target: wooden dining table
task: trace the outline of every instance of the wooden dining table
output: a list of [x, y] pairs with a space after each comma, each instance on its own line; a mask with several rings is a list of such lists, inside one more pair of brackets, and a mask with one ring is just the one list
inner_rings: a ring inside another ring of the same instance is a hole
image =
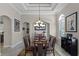
[[46, 39], [44, 40], [40, 39], [42, 40], [33, 40], [32, 42], [33, 46], [44, 45], [42, 46], [47, 46], [48, 45], [48, 41]]
[[[42, 53], [42, 54], [46, 55], [46, 49], [48, 46], [48, 40], [46, 39], [39, 39], [41, 40], [34, 39], [32, 42], [32, 46], [34, 49], [33, 48], [33, 53], [36, 55], [37, 52], [39, 55], [39, 48], [40, 50], [40, 53], [41, 51], [42, 50], [43, 50]], [[40, 47], [41, 49], [41, 47], [40, 46], [42, 46], [42, 48], [41, 50]], [[36, 51], [35, 52], [35, 50], [36, 50]]]

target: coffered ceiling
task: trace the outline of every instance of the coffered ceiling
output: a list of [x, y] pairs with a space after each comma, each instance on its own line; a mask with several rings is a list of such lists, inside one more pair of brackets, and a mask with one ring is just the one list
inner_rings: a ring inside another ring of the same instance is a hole
[[[40, 9], [40, 13], [43, 14], [54, 14], [58, 12], [64, 8], [67, 4], [61, 3], [14, 3], [10, 4], [15, 10], [24, 15], [25, 14], [38, 14], [39, 12]], [[40, 7], [40, 8], [39, 9], [39, 7]]]

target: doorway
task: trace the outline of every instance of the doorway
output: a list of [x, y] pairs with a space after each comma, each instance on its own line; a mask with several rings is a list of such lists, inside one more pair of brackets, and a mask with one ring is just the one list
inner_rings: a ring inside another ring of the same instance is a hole
[[29, 47], [30, 45], [30, 24], [28, 22], [24, 22], [23, 25], [23, 37], [27, 37], [27, 41]]
[[12, 34], [11, 29], [11, 19], [7, 16], [3, 16], [5, 15], [1, 16], [0, 20], [1, 19], [3, 23], [2, 26], [3, 24], [0, 34], [1, 32], [1, 43], [2, 47], [10, 47], [11, 45]]

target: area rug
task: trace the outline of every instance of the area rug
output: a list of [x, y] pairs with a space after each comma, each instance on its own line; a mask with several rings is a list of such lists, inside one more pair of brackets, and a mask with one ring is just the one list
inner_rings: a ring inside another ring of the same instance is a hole
[[25, 49], [24, 49], [17, 55], [20, 56], [32, 56], [32, 51], [26, 51], [26, 52], [25, 54]]
[[[17, 56], [33, 56], [33, 55], [32, 51], [26, 51], [26, 54], [24, 48]], [[53, 56], [53, 52], [47, 52], [47, 55], [45, 56]], [[55, 52], [55, 56], [60, 56], [56, 51]]]

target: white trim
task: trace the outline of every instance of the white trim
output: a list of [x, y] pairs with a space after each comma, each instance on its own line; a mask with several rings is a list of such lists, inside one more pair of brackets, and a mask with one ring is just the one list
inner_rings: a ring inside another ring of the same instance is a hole
[[9, 4], [14, 10], [20, 14], [22, 14], [17, 8], [12, 5], [14, 4]]
[[13, 48], [22, 43], [22, 41], [20, 41], [15, 44], [10, 47]]
[[[43, 12], [45, 13], [40, 13], [43, 14], [49, 14], [47, 15], [52, 14], [56, 14], [60, 12], [66, 5], [67, 7], [67, 3], [65, 4], [60, 3], [56, 5], [54, 9], [55, 10], [47, 11]], [[26, 11], [24, 12], [23, 12], [19, 10], [12, 4], [9, 5], [17, 12], [22, 15], [29, 14], [33, 14], [37, 15], [37, 11], [29, 11], [31, 12], [27, 11], [27, 8], [24, 4], [24, 2], [22, 5]]]
[[3, 47], [10, 47], [10, 45], [3, 45]]
[[[39, 15], [38, 11], [24, 11], [26, 12], [22, 13], [22, 15]], [[54, 15], [56, 14], [52, 11], [40, 11], [40, 15]]]

